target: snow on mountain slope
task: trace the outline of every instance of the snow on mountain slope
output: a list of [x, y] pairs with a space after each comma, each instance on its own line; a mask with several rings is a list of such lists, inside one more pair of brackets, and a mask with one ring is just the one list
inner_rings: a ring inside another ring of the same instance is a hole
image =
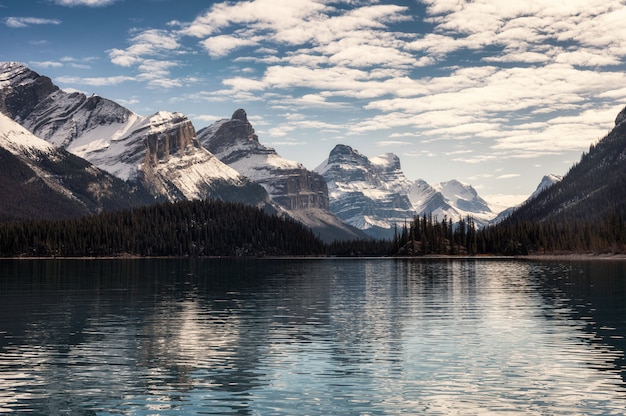
[[0, 206], [0, 219], [23, 219], [44, 218], [48, 219], [67, 218], [96, 213], [107, 210], [123, 209], [148, 203], [152, 198], [145, 192], [140, 189], [131, 189], [122, 181], [98, 169], [86, 161], [35, 136], [22, 126], [0, 112], [0, 192], [3, 196]]
[[216, 198], [261, 205], [267, 203], [268, 197], [259, 192], [259, 187], [225, 164], [201, 146], [196, 137], [192, 123], [182, 113], [159, 112], [148, 117], [140, 116], [112, 101], [95, 95], [89, 97], [79, 92], [68, 93], [53, 85], [49, 78], [41, 76], [23, 65], [15, 63], [0, 63], [0, 110], [38, 136], [49, 142], [89, 161], [99, 168], [125, 181], [140, 183], [152, 192], [156, 198], [164, 198], [170, 200]]
[[364, 237], [359, 231], [343, 223], [328, 210], [328, 190], [325, 179], [317, 173], [307, 170], [302, 164], [282, 158], [275, 150], [260, 143], [252, 125], [248, 121], [246, 112], [242, 109], [237, 109], [229, 120], [222, 120], [198, 132], [198, 137], [202, 145], [224, 162], [251, 180], [265, 188], [278, 210], [310, 227], [328, 242], [334, 239], [350, 239]]
[[464, 184], [456, 180], [438, 183], [432, 187], [442, 194], [443, 198], [452, 209], [444, 213], [455, 221], [462, 217], [471, 216], [479, 227], [486, 225], [498, 214], [494, 212], [486, 201], [482, 199], [471, 185]]
[[492, 221], [493, 224], [497, 223], [501, 221], [510, 215], [518, 208], [522, 205], [531, 200], [535, 198], [545, 190], [549, 188], [563, 179], [563, 177], [558, 175], [552, 174], [547, 175], [543, 176], [535, 191], [524, 201], [521, 203], [512, 207], [507, 208], [501, 211]]
[[0, 146], [8, 150], [13, 154], [19, 156], [25, 156], [35, 158], [40, 153], [54, 154], [57, 150], [56, 147], [45, 141], [35, 136], [29, 131], [0, 112]]
[[329, 189], [331, 211], [347, 222], [373, 236], [387, 238], [393, 234], [396, 225], [401, 226], [416, 215], [429, 214], [439, 219], [448, 218], [456, 221], [470, 215], [478, 226], [486, 225], [495, 215], [488, 203], [482, 199], [472, 187], [455, 180], [440, 183], [432, 186], [422, 180], [410, 181], [402, 172], [399, 159], [396, 155], [389, 153], [369, 159], [351, 147], [344, 145], [337, 145], [331, 152], [328, 159], [315, 169], [326, 178]]
[[388, 154], [370, 160], [349, 146], [343, 145], [338, 145], [329, 153], [329, 158], [317, 167], [316, 171], [325, 177], [329, 190], [330, 210], [345, 222], [362, 230], [369, 235], [376, 238], [389, 238], [393, 236], [394, 225], [401, 224], [413, 218], [414, 213], [405, 190], [410, 185], [410, 181], [406, 178], [400, 168], [400, 162], [396, 155]]
[[528, 199], [536, 198], [541, 192], [559, 182], [564, 178], [560, 175], [550, 174], [543, 176], [543, 177], [536, 189], [530, 196]]

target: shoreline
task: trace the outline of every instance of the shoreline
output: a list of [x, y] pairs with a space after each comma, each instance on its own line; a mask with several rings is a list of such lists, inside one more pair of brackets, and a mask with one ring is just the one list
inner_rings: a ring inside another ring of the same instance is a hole
[[329, 259], [385, 259], [389, 260], [406, 259], [445, 260], [455, 259], [460, 260], [528, 260], [571, 261], [598, 260], [626, 261], [626, 254], [605, 254], [583, 253], [563, 253], [561, 254], [538, 254], [507, 256], [501, 255], [477, 255], [473, 256], [463, 255], [436, 255], [414, 256], [349, 256], [315, 255], [307, 256], [303, 255], [267, 256], [204, 256], [200, 257], [182, 256], [146, 256], [132, 255], [110, 256], [84, 256], [73, 257], [59, 256], [53, 257], [41, 256], [31, 257], [27, 256], [9, 257], [0, 257], [0, 261], [3, 260], [136, 260], [149, 259], [153, 260], [158, 259], [196, 259], [200, 260], [204, 259], [259, 260], [263, 259], [272, 260], [300, 259], [304, 260]]

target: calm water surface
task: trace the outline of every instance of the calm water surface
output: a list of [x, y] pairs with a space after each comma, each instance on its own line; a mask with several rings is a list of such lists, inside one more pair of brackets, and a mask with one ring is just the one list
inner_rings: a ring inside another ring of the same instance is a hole
[[504, 414], [545, 415], [622, 415], [626, 409], [626, 339], [626, 261], [546, 262], [503, 260], [402, 260], [384, 259], [246, 260], [176, 260], [98, 260], [0, 261], [0, 413], [18, 411], [44, 415], [172, 415], [177, 414], [302, 415], [388, 415], [411, 414], [446, 415]]

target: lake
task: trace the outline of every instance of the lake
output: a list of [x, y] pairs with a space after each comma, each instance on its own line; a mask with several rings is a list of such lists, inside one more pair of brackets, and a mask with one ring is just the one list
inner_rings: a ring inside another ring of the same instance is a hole
[[408, 414], [447, 415], [623, 415], [626, 408], [626, 261], [543, 261], [492, 259], [131, 259], [121, 260], [0, 260], [0, 412], [25, 412], [38, 415], [404, 415]]

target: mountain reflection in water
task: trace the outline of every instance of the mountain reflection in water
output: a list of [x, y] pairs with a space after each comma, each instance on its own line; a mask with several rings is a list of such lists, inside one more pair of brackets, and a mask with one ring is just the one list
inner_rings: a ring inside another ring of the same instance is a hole
[[626, 404], [624, 362], [626, 326], [626, 263], [615, 261], [547, 262], [505, 260], [321, 259], [270, 259], [248, 260], [208, 259], [140, 259], [132, 260], [0, 260], [0, 412], [27, 411], [37, 414], [346, 414], [563, 414], [622, 414]]

